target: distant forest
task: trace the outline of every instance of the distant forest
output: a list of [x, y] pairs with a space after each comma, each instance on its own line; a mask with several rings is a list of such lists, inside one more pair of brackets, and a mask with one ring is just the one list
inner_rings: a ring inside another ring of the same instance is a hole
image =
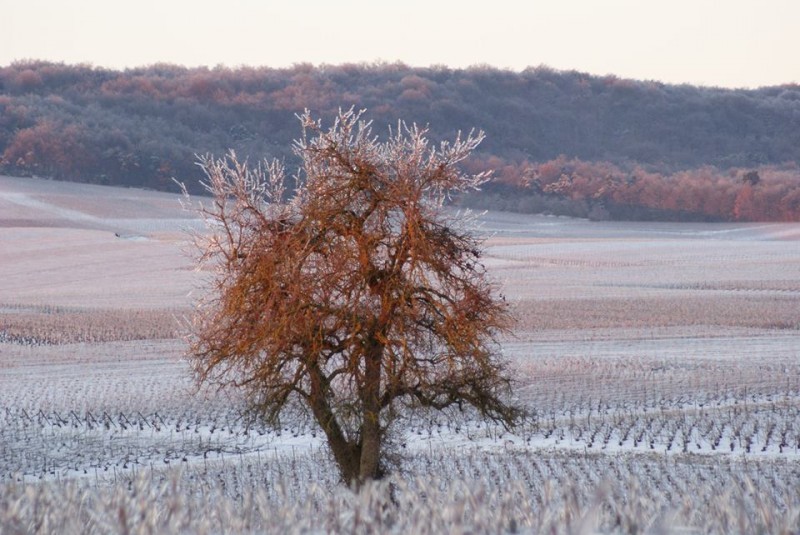
[[661, 84], [538, 67], [516, 72], [486, 67], [451, 69], [446, 67], [414, 68], [399, 64], [297, 65], [290, 68], [187, 68], [165, 64], [119, 71], [88, 66], [26, 61], [0, 67], [0, 173], [175, 191], [173, 176], [198, 192], [201, 175], [195, 154], [223, 155], [230, 149], [253, 160], [278, 157], [292, 167], [291, 141], [300, 134], [296, 114], [306, 108], [326, 120], [340, 108], [365, 108], [379, 135], [399, 120], [430, 125], [433, 139], [451, 139], [459, 130], [483, 129], [488, 137], [466, 166], [471, 171], [495, 169], [495, 178], [482, 191], [455, 201], [469, 206], [603, 219], [800, 221], [800, 85], [790, 85], [740, 90]]

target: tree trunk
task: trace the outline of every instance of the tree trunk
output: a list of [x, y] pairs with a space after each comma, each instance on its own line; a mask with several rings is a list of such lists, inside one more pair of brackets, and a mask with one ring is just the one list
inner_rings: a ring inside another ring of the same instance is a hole
[[330, 407], [323, 384], [323, 375], [317, 364], [309, 365], [309, 374], [311, 385], [311, 394], [308, 401], [315, 419], [324, 432], [330, 449], [338, 468], [343, 481], [349, 484], [359, 483], [361, 448], [359, 444], [354, 444], [348, 441]]
[[380, 463], [381, 443], [379, 414], [371, 411], [365, 414], [365, 419], [362, 426], [359, 477], [361, 484], [367, 480], [378, 479], [380, 475]]
[[370, 339], [365, 356], [365, 365], [364, 382], [361, 388], [361, 399], [363, 406], [363, 420], [361, 428], [361, 444], [359, 478], [359, 484], [369, 480], [380, 478], [381, 434], [380, 409], [381, 366], [383, 347], [376, 339]]

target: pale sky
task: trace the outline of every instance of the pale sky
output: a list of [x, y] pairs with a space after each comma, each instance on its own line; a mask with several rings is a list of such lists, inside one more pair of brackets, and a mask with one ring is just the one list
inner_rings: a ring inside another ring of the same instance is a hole
[[558, 70], [576, 70], [598, 75], [613, 74], [625, 78], [728, 87], [752, 87], [800, 82], [800, 0], [478, 0], [370, 0], [229, 0], [216, 2], [201, 0], [0, 0], [0, 66], [23, 59], [41, 59], [116, 68], [126, 68], [165, 62], [189, 66], [241, 65], [283, 67], [302, 62], [336, 64], [348, 62], [400, 61], [412, 66], [446, 65], [454, 68], [482, 64], [518, 70], [543, 64]]

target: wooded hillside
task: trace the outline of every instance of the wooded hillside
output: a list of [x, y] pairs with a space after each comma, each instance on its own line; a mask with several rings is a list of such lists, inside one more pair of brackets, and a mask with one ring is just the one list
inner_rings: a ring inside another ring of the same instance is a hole
[[308, 108], [321, 117], [332, 117], [340, 107], [366, 108], [378, 131], [401, 120], [432, 125], [432, 138], [451, 138], [457, 130], [484, 129], [488, 138], [469, 165], [473, 169], [496, 168], [496, 180], [481, 193], [460, 201], [474, 206], [545, 212], [596, 218], [727, 220], [800, 220], [800, 85], [744, 90], [677, 86], [537, 68], [518, 73], [485, 67], [467, 69], [413, 68], [400, 64], [378, 64], [323, 66], [299, 65], [286, 69], [254, 68], [185, 68], [166, 64], [121, 71], [78, 65], [23, 61], [0, 69], [0, 173], [100, 183], [173, 189], [172, 176], [192, 186], [201, 176], [194, 154], [222, 154], [232, 147], [240, 156], [284, 158], [292, 168], [291, 141], [300, 135], [296, 113]]

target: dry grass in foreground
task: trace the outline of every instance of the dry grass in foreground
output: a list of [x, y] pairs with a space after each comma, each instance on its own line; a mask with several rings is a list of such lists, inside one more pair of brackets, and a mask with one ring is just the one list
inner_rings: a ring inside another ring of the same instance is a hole
[[[0, 488], [0, 533], [6, 535], [28, 533], [215, 533], [405, 533], [428, 534], [451, 533], [519, 533], [586, 534], [592, 533], [793, 534], [800, 528], [800, 497], [796, 484], [797, 466], [771, 461], [742, 463], [738, 461], [688, 462], [655, 456], [614, 457], [587, 455], [491, 453], [446, 451], [414, 456], [410, 473], [368, 485], [357, 494], [336, 483], [330, 462], [321, 456], [282, 456], [257, 464], [252, 457], [172, 471], [146, 471], [110, 487], [91, 480], [5, 485]], [[451, 480], [428, 475], [451, 473]]]

